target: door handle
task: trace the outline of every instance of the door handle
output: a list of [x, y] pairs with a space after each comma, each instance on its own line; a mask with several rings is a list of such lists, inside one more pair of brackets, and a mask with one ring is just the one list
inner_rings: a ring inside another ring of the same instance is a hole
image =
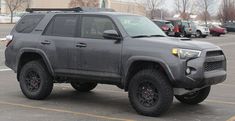
[[47, 40], [46, 40], [42, 42], [41, 43], [41, 44], [46, 45], [51, 44], [51, 42]]
[[77, 43], [76, 46], [77, 47], [83, 48], [81, 47], [86, 47], [88, 46], [84, 43]]

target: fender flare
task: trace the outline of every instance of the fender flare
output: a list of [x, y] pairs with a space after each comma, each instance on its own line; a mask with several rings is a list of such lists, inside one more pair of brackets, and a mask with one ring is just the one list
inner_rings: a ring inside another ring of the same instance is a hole
[[30, 48], [22, 48], [17, 55], [17, 58], [16, 63], [17, 63], [16, 67], [16, 71], [18, 71], [18, 69], [21, 57], [24, 53], [29, 53], [27, 52], [32, 53], [39, 54], [42, 58], [44, 62], [45, 63], [48, 70], [51, 75], [54, 76], [54, 72], [50, 62], [44, 51], [40, 49]]
[[162, 59], [157, 58], [153, 57], [143, 56], [136, 56], [132, 57], [128, 59], [126, 64], [123, 64], [125, 65], [123, 66], [127, 68], [124, 68], [124, 72], [123, 74], [124, 74], [122, 81], [123, 84], [126, 90], [128, 79], [127, 81], [129, 71], [132, 64], [137, 61], [147, 61], [156, 63], [160, 64], [161, 68], [162, 66], [165, 71], [167, 75], [170, 80], [171, 81], [175, 80], [173, 75], [170, 69], [170, 68], [166, 62]]

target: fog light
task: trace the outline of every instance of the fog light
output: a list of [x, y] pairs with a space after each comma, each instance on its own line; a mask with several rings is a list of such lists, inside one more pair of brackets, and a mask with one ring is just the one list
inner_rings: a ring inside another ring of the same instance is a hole
[[186, 69], [186, 73], [188, 76], [191, 72], [191, 69], [189, 68]]

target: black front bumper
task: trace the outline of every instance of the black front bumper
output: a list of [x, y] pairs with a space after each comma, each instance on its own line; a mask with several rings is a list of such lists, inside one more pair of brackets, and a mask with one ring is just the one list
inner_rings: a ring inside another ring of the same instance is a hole
[[[174, 72], [173, 74], [175, 78], [173, 82], [173, 86], [176, 88], [184, 88], [188, 89], [199, 88], [203, 87], [217, 84], [222, 82], [225, 81], [227, 75], [226, 70], [226, 59], [222, 51], [220, 50], [209, 50], [207, 51], [203, 51], [200, 58], [196, 58], [196, 59], [182, 61], [180, 65], [181, 65], [181, 68], [180, 69], [178, 65], [178, 68], [172, 71]], [[190, 68], [191, 71], [192, 72], [187, 74], [186, 71], [187, 68]]]

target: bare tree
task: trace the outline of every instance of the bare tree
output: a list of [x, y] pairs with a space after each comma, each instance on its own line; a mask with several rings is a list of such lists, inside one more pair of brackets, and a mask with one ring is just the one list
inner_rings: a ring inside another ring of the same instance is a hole
[[230, 21], [235, 21], [235, 0], [223, 0], [223, 2], [221, 4], [220, 10], [218, 14], [219, 19], [223, 22]]
[[71, 0], [69, 4], [70, 7], [99, 7], [99, 0]]
[[198, 3], [199, 7], [200, 5], [199, 9], [202, 10], [201, 15], [200, 13], [200, 18], [202, 18], [207, 26], [208, 19], [210, 19], [210, 12], [208, 11], [212, 11], [212, 8], [216, 1], [214, 0], [199, 0]]
[[13, 23], [13, 15], [15, 11], [21, 7], [22, 7], [22, 4], [26, 1], [22, 0], [5, 0], [6, 4], [9, 9], [11, 16], [11, 23]]
[[176, 8], [178, 13], [180, 14], [181, 18], [186, 19], [190, 18], [189, 17], [189, 11], [191, 6], [190, 6], [192, 2], [190, 1], [192, 0], [175, 0], [175, 2]]
[[30, 8], [32, 0], [24, 0], [24, 1], [26, 4], [26, 8]]
[[157, 7], [161, 7], [159, 6], [162, 5], [164, 1], [162, 0], [147, 0], [147, 6], [150, 12], [150, 17], [152, 20], [155, 16], [155, 13], [156, 9], [160, 9]]

